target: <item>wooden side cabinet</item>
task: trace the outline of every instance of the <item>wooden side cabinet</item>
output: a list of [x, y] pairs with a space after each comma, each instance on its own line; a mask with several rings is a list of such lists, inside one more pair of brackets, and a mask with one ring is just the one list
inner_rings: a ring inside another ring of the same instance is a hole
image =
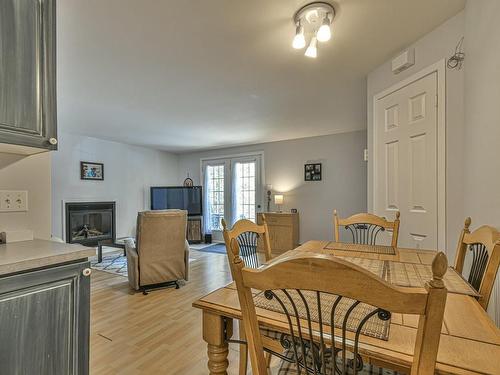
[[[286, 213], [266, 212], [265, 215], [269, 231], [269, 236], [271, 248], [273, 254], [279, 254], [295, 248], [299, 246], [299, 213]], [[262, 225], [262, 213], [258, 213], [257, 218], [257, 223]], [[259, 244], [259, 250], [262, 250], [262, 244]]]
[[89, 371], [90, 264], [87, 260], [69, 264], [53, 266], [49, 268], [1, 277], [0, 284], [0, 374], [80, 375], [87, 375]]

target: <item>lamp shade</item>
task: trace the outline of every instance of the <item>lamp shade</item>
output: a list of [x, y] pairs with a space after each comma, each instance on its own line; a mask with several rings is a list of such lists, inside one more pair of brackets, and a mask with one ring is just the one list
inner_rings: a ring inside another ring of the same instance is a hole
[[277, 195], [274, 195], [274, 203], [277, 205], [282, 205], [284, 200], [284, 199], [283, 195], [279, 194], [275, 194]]

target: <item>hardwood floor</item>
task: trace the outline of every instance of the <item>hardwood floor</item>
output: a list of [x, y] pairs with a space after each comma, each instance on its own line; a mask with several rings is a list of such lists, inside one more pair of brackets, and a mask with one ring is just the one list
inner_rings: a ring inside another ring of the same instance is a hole
[[[126, 374], [176, 374], [199, 375], [208, 373], [207, 366], [206, 343], [202, 340], [201, 323], [201, 311], [191, 307], [192, 302], [199, 297], [227, 284], [231, 279], [226, 257], [222, 254], [204, 253], [192, 250], [191, 257], [190, 281], [178, 290], [166, 289], [153, 292], [146, 296], [130, 291], [126, 278], [101, 271], [94, 271], [92, 275], [91, 308], [91, 375]], [[230, 363], [229, 374], [237, 374], [238, 356], [238, 345], [230, 345]]]

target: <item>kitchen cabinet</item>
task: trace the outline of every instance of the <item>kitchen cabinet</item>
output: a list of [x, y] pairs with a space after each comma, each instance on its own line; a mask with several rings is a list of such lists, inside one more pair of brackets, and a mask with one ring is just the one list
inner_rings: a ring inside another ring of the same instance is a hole
[[33, 240], [0, 245], [0, 374], [76, 375], [89, 375], [90, 293], [90, 277], [91, 271], [88, 256], [96, 251], [80, 246], [41, 240]]
[[56, 0], [0, 0], [0, 152], [10, 152], [23, 154], [28, 154], [57, 149], [56, 88]]

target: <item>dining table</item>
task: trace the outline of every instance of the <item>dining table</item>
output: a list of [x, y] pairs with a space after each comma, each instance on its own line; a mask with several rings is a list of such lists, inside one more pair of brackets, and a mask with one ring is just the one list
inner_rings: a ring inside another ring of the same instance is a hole
[[[436, 374], [500, 374], [500, 331], [486, 312], [477, 301], [477, 292], [450, 266], [443, 280], [448, 291], [436, 365]], [[329, 254], [343, 258], [371, 271], [395, 285], [413, 287], [422, 287], [430, 278], [430, 267], [437, 252], [432, 250], [413, 249], [384, 246], [349, 244], [324, 241], [309, 241], [294, 249], [286, 252], [271, 260], [273, 262], [294, 252]], [[242, 317], [236, 286], [233, 282], [208, 294], [192, 303], [194, 307], [202, 310], [203, 339], [207, 344], [208, 368], [210, 375], [220, 375], [227, 374], [228, 363], [228, 347], [233, 335], [233, 323]], [[360, 342], [363, 352], [363, 360], [376, 365], [390, 368], [408, 374], [411, 367], [419, 316], [395, 313], [391, 315], [389, 334], [386, 340], [361, 334]], [[280, 332], [287, 332], [288, 326], [285, 314], [256, 306], [256, 311], [259, 324], [266, 328]], [[261, 291], [254, 291], [256, 296]]]

